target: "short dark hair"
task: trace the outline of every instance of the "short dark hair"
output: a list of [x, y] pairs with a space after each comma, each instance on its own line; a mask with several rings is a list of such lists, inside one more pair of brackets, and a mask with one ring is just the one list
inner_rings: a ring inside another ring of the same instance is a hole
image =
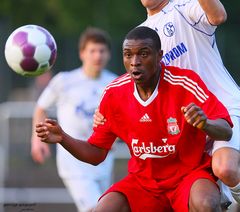
[[111, 49], [111, 40], [109, 34], [105, 31], [101, 29], [94, 27], [89, 27], [84, 31], [83, 31], [79, 39], [79, 41], [78, 46], [79, 50], [83, 50], [88, 42], [98, 43], [105, 44], [107, 46], [110, 51]]
[[153, 42], [154, 46], [156, 49], [157, 50], [161, 50], [161, 42], [159, 36], [156, 31], [148, 27], [142, 26], [138, 26], [140, 27], [137, 27], [128, 32], [129, 33], [125, 36], [125, 40], [127, 39], [129, 40], [134, 39], [132, 40], [145, 39], [151, 39]]

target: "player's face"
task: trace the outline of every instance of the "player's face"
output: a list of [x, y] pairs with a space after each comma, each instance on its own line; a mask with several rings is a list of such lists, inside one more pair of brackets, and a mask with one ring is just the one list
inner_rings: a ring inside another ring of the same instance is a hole
[[159, 12], [166, 4], [169, 0], [141, 0], [142, 5], [146, 8], [149, 15], [152, 15]]
[[80, 58], [82, 61], [84, 68], [92, 72], [101, 72], [101, 71], [106, 65], [110, 58], [110, 53], [108, 47], [104, 44], [100, 43], [88, 42], [83, 50], [80, 51]]
[[159, 74], [160, 69], [159, 65], [162, 55], [162, 51], [157, 51], [154, 47], [153, 41], [151, 39], [137, 40], [130, 40], [126, 39], [123, 44], [123, 60], [126, 70], [130, 75], [137, 85], [144, 86], [151, 86], [154, 81], [155, 83], [157, 76], [158, 78]]

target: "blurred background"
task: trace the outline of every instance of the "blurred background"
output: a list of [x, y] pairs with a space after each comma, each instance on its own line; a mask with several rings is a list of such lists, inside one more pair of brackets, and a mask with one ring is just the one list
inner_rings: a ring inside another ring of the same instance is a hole
[[[0, 113], [0, 211], [14, 212], [17, 211], [63, 211], [74, 212], [76, 209], [71, 198], [67, 193], [62, 183], [57, 174], [55, 162], [55, 157], [53, 157], [43, 166], [36, 165], [32, 160], [30, 154], [31, 118], [34, 104], [40, 93], [51, 77], [60, 71], [71, 69], [79, 66], [78, 52], [77, 45], [80, 33], [88, 26], [96, 26], [108, 31], [112, 38], [112, 59], [108, 66], [109, 69], [120, 75], [125, 72], [122, 64], [121, 45], [125, 34], [132, 28], [144, 21], [146, 17], [145, 8], [141, 5], [140, 1], [126, 0], [90, 0], [86, 1], [82, 0], [43, 0], [39, 1], [27, 0], [0, 0]], [[14, 29], [27, 24], [35, 24], [45, 27], [55, 38], [58, 48], [57, 60], [51, 72], [38, 77], [32, 78], [22, 77], [11, 71], [6, 62], [4, 56], [4, 46], [8, 37]], [[225, 65], [237, 83], [240, 84], [240, 77], [239, 73], [240, 65], [239, 53], [240, 45], [240, 19], [239, 15], [240, 7], [240, 1], [236, 0], [222, 0], [228, 14], [228, 18], [227, 22], [218, 28], [216, 33], [217, 43]], [[123, 152], [118, 152], [115, 167], [114, 176], [114, 180], [120, 179], [126, 172], [126, 162], [128, 155], [123, 148]], [[54, 152], [56, 146], [52, 146]]]

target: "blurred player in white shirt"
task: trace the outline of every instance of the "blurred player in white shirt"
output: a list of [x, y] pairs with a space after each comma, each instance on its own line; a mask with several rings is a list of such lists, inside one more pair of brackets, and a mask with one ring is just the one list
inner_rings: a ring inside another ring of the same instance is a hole
[[151, 27], [157, 31], [162, 41], [162, 48], [164, 52], [163, 61], [166, 65], [178, 66], [178, 67], [191, 69], [198, 73], [208, 87], [228, 109], [234, 124], [232, 139], [228, 142], [222, 141], [214, 143], [212, 152], [213, 156], [212, 164], [215, 175], [230, 188], [232, 194], [235, 200], [240, 204], [240, 172], [239, 167], [240, 157], [239, 153], [240, 141], [240, 91], [238, 86], [232, 78], [224, 66], [216, 44], [215, 33], [217, 26], [225, 21], [227, 17], [224, 7], [219, 0], [140, 0], [147, 11], [148, 16], [145, 22], [140, 25]]
[[[33, 126], [42, 121], [48, 116], [47, 110], [54, 105], [57, 107], [57, 118], [62, 128], [73, 137], [85, 140], [92, 134], [92, 117], [97, 106], [98, 106], [101, 95], [106, 85], [117, 76], [105, 69], [105, 67], [110, 58], [110, 39], [105, 31], [95, 28], [88, 28], [82, 34], [79, 41], [79, 57], [82, 62], [82, 66], [73, 70], [59, 73], [52, 79], [39, 98], [35, 110], [33, 118]], [[103, 191], [110, 186], [112, 177], [113, 161], [113, 156], [111, 152], [104, 162], [97, 166], [90, 165], [80, 161], [75, 158], [60, 145], [57, 145], [57, 166], [59, 175], [72, 196], [79, 211], [84, 212], [90, 211], [94, 207]], [[50, 156], [49, 146], [38, 139], [33, 129], [31, 152], [34, 161], [41, 164]]]

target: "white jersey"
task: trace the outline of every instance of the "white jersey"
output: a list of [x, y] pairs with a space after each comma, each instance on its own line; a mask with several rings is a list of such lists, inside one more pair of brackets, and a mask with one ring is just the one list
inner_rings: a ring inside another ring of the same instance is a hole
[[[93, 115], [99, 103], [100, 98], [105, 87], [105, 86], [118, 76], [106, 70], [103, 71], [98, 79], [93, 79], [86, 76], [81, 68], [80, 68], [67, 72], [60, 72], [52, 79], [39, 98], [38, 105], [44, 109], [49, 109], [51, 106], [56, 105], [57, 111], [57, 118], [59, 123], [63, 130], [74, 138], [86, 140], [92, 134]], [[104, 162], [97, 166], [94, 166], [80, 161], [75, 158], [60, 145], [57, 145], [57, 163], [59, 174], [63, 178], [75, 176], [80, 177], [102, 177], [112, 171], [105, 167], [113, 164], [113, 159], [111, 154], [106, 158]]]
[[149, 27], [157, 31], [161, 40], [163, 52], [164, 53], [162, 61], [167, 65], [176, 66], [183, 68], [191, 69], [198, 73], [208, 87], [228, 109], [230, 115], [238, 115], [240, 111], [240, 91], [238, 86], [234, 81], [224, 66], [215, 41], [215, 34], [216, 26], [211, 25], [208, 20], [198, 1], [196, 0], [170, 0], [170, 2], [158, 13], [152, 16], [148, 16], [147, 20], [140, 25]]

